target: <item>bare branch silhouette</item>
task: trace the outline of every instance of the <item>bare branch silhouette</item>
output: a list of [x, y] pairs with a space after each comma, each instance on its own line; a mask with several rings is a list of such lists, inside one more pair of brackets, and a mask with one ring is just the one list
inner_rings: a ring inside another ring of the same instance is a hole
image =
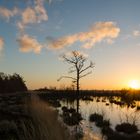
[[[56, 81], [59, 81], [64, 78], [68, 78], [73, 80], [72, 82], [76, 84], [77, 98], [77, 102], [79, 101], [78, 99], [79, 95], [80, 83], [80, 79], [92, 73], [92, 71], [88, 72], [86, 72], [90, 69], [94, 68], [94, 63], [91, 61], [89, 65], [85, 67], [84, 68], [85, 64], [86, 60], [87, 62], [87, 58], [82, 54], [77, 51], [72, 51], [71, 55], [69, 56], [63, 55], [62, 57], [64, 61], [71, 65], [71, 67], [69, 69], [69, 74], [74, 73], [75, 71], [75, 74], [76, 72], [75, 77], [67, 76], [62, 76]], [[77, 113], [78, 111], [78, 106], [77, 108]], [[85, 75], [84, 73], [85, 71]]]
[[62, 76], [56, 81], [59, 81], [64, 78], [68, 78], [74, 80], [74, 81], [76, 80], [77, 87], [77, 91], [79, 91], [79, 80], [84, 77], [92, 73], [92, 71], [85, 73], [87, 74], [83, 74], [81, 73], [85, 72], [91, 68], [94, 68], [94, 63], [91, 61], [89, 65], [85, 67], [84, 68], [85, 63], [87, 60], [87, 58], [85, 57], [77, 51], [72, 51], [71, 56], [62, 55], [63, 60], [72, 66], [69, 68], [69, 73], [73, 73], [76, 72], [76, 76], [75, 77], [67, 76]]
[[71, 79], [76, 80], [75, 78], [68, 76], [62, 76], [58, 79], [56, 80], [59, 81], [64, 78], [67, 78]]
[[86, 67], [80, 71], [80, 74], [85, 71], [89, 69], [89, 68], [93, 68], [94, 66], [93, 62], [89, 62], [91, 63]]
[[92, 71], [89, 72], [85, 74], [80, 76], [79, 78], [82, 78], [92, 73]]

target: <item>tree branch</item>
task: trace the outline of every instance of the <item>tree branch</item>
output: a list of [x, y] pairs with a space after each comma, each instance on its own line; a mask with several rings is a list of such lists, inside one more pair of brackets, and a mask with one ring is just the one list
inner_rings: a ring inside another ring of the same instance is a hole
[[89, 72], [85, 74], [80, 76], [79, 78], [82, 78], [92, 73], [92, 71]]
[[72, 65], [69, 69], [68, 73], [72, 73], [76, 71], [75, 66], [76, 65], [73, 66]]
[[62, 76], [58, 79], [56, 80], [59, 81], [64, 78], [74, 79], [73, 80], [75, 81], [77, 79], [69, 76]]
[[77, 63], [73, 60], [69, 59], [64, 55], [63, 57], [65, 61], [71, 64], [71, 63], [75, 64]]
[[80, 74], [90, 68], [93, 68], [94, 66], [95, 65], [91, 62], [90, 61], [90, 65], [85, 68], [84, 69], [80, 71]]

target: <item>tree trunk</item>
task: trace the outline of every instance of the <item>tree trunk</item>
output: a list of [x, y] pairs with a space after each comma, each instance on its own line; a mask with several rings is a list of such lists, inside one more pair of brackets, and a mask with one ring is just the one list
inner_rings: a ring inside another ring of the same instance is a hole
[[77, 92], [76, 90], [77, 94], [76, 92], [77, 96], [77, 113], [79, 113], [79, 72], [77, 70]]

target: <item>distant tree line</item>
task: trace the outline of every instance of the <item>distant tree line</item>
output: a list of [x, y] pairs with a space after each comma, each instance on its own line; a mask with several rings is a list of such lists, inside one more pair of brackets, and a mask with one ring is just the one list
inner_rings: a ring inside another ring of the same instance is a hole
[[0, 93], [9, 93], [14, 92], [27, 91], [27, 88], [25, 82], [22, 77], [18, 74], [14, 73], [13, 75], [8, 75], [4, 73], [1, 72], [0, 75]]

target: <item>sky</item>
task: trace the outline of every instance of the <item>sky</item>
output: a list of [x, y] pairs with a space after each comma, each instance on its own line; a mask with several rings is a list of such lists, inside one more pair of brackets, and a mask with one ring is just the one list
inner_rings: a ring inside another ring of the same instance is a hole
[[9, 74], [17, 73], [23, 76], [29, 89], [34, 89], [42, 87], [55, 87], [59, 88], [72, 85], [70, 79], [65, 79], [58, 82], [57, 79], [63, 75], [69, 75], [68, 72], [69, 65], [63, 62], [59, 57], [63, 54], [67, 54], [74, 50], [78, 51], [89, 57], [86, 59], [93, 61], [95, 64], [92, 74], [82, 79], [80, 85], [82, 89], [116, 89], [129, 88], [129, 83], [134, 80], [139, 84], [140, 82], [140, 37], [140, 20], [139, 16], [140, 10], [140, 0], [64, 0], [0, 0], [0, 71]]

